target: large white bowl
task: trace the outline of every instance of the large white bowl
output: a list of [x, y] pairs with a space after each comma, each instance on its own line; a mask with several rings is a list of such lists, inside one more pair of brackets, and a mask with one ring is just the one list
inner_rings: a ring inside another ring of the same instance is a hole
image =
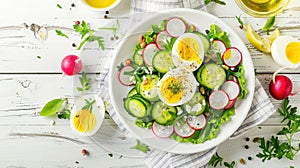
[[[253, 64], [249, 53], [246, 47], [240, 38], [235, 33], [232, 29], [218, 18], [207, 13], [190, 9], [173, 9], [158, 13], [157, 13], [150, 17], [145, 19], [129, 31], [127, 35], [119, 45], [117, 49], [110, 67], [109, 80], [109, 90], [113, 107], [116, 111], [118, 117], [122, 123], [129, 131], [134, 136], [139, 139], [144, 143], [156, 149], [157, 149], [173, 153], [184, 154], [194, 153], [204, 151], [214, 147], [218, 145], [230, 137], [239, 127], [246, 117], [251, 105], [254, 93], [255, 80]], [[172, 139], [168, 138], [165, 139], [154, 136], [151, 129], [140, 128], [135, 125], [135, 118], [129, 115], [124, 108], [123, 102], [123, 98], [125, 98], [130, 88], [120, 84], [117, 78], [117, 66], [126, 59], [130, 57], [136, 44], [139, 40], [140, 35], [151, 30], [151, 24], [160, 24], [162, 20], [170, 18], [175, 16], [182, 17], [189, 23], [194, 25], [203, 32], [209, 28], [211, 24], [216, 24], [229, 34], [232, 46], [238, 47], [243, 54], [243, 64], [245, 68], [245, 75], [247, 82], [247, 88], [249, 92], [246, 98], [240, 102], [236, 108], [236, 114], [232, 117], [230, 121], [221, 126], [221, 130], [218, 136], [214, 139], [205, 142], [201, 144], [179, 143]]]

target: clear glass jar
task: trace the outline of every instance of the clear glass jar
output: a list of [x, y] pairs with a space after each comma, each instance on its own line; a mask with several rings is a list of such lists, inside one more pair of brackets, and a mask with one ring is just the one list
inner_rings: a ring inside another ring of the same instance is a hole
[[270, 17], [276, 15], [281, 12], [283, 11], [283, 9], [287, 7], [291, 0], [235, 0], [236, 3], [239, 7], [242, 10], [246, 13], [252, 16], [257, 17]]

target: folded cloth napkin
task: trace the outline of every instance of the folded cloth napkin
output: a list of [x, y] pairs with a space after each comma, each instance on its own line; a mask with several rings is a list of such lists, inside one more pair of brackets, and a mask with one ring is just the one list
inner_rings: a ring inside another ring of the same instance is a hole
[[[147, 154], [144, 161], [148, 166], [152, 168], [187, 167], [207, 167], [207, 164], [212, 156], [217, 151], [217, 147], [207, 150], [208, 151], [187, 155], [175, 154], [153, 149], [149, 152]], [[260, 83], [258, 79], [256, 79], [255, 85], [255, 90], [253, 102], [247, 117], [239, 128], [230, 138], [235, 138], [245, 133], [252, 128], [256, 126], [264, 121], [269, 117], [276, 111], [268, 96]], [[151, 12], [158, 11], [171, 8], [191, 8], [198, 9], [203, 8], [202, 0], [132, 0], [131, 9], [132, 13], [141, 12]], [[110, 98], [108, 92], [108, 70], [104, 71], [98, 76], [98, 93], [105, 101], [109, 102]], [[115, 111], [111, 104], [107, 106], [109, 113], [120, 129], [120, 131], [126, 135], [131, 136], [127, 129], [124, 127], [118, 118]]]

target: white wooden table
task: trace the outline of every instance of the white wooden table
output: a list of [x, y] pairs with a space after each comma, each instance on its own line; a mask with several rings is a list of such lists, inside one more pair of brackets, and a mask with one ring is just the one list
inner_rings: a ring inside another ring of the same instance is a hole
[[[57, 36], [54, 31], [50, 31], [47, 40], [41, 42], [35, 38], [33, 32], [28, 29], [15, 30], [3, 28], [9, 26], [18, 26], [24, 23], [30, 25], [34, 23], [38, 25], [51, 25], [71, 28], [75, 20], [84, 20], [89, 23], [95, 28], [102, 26], [117, 16], [126, 16], [129, 12], [130, 0], [123, 0], [118, 7], [110, 11], [109, 19], [104, 19], [105, 12], [96, 12], [86, 9], [79, 1], [71, 0], [12, 0], [3, 2], [0, 6], [0, 113], [0, 167], [26, 167], [30, 168], [37, 167], [50, 168], [57, 167], [61, 168], [68, 167], [139, 167], [144, 165], [142, 157], [131, 157], [115, 154], [109, 155], [113, 152], [105, 149], [105, 140], [102, 146], [87, 138], [77, 136], [72, 132], [68, 121], [51, 118], [40, 117], [39, 112], [46, 102], [55, 98], [73, 96], [73, 77], [62, 77], [60, 67], [60, 60], [67, 54], [79, 54], [76, 48], [72, 47], [72, 43], [78, 44], [80, 40], [79, 35], [70, 35], [68, 39]], [[268, 137], [278, 131], [281, 125], [279, 115], [276, 113], [268, 120], [248, 133], [235, 140], [227, 141], [219, 147], [218, 153], [228, 161], [237, 161], [237, 167], [268, 167], [279, 168], [293, 166], [300, 167], [300, 156], [296, 157], [294, 161], [282, 160], [272, 160], [263, 164], [255, 155], [259, 152], [257, 143], [252, 143], [253, 137]], [[272, 73], [280, 67], [274, 63], [270, 56], [257, 51], [249, 44], [244, 31], [240, 29], [237, 20], [233, 17], [241, 15], [245, 22], [249, 22], [257, 29], [261, 28], [267, 19], [254, 18], [245, 14], [235, 5], [233, 0], [228, 0], [227, 6], [209, 5], [208, 12], [217, 16], [230, 25], [243, 40], [249, 49], [251, 53], [258, 77], [267, 91]], [[300, 11], [290, 10], [279, 15], [276, 22], [277, 26], [300, 26]], [[300, 90], [300, 69], [283, 72], [294, 81], [294, 90]], [[291, 35], [300, 39], [299, 29], [291, 31], [282, 30], [282, 34]], [[290, 98], [292, 104], [300, 108], [300, 96], [298, 95]], [[101, 129], [112, 127], [113, 123], [107, 119]], [[87, 157], [82, 157], [81, 149], [87, 149], [91, 154]], [[300, 6], [299, 0], [292, 0], [290, 7]], [[240, 157], [246, 161], [245, 166], [239, 163]], [[271, 100], [278, 107], [282, 101]], [[249, 150], [244, 149], [244, 145], [249, 145]], [[55, 125], [50, 124], [51, 120], [55, 120]], [[249, 142], [245, 141], [246, 136], [250, 138]], [[58, 8], [56, 4], [60, 4], [63, 8]], [[84, 65], [86, 67], [96, 65]], [[247, 160], [250, 155], [251, 161]], [[74, 3], [75, 7], [70, 6]]]

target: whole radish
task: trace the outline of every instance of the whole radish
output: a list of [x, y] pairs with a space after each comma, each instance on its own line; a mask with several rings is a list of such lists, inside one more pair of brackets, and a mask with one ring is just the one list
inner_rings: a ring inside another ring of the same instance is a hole
[[293, 94], [291, 94], [293, 87], [292, 81], [287, 77], [283, 75], [276, 75], [271, 81], [269, 85], [269, 91], [272, 97], [278, 100], [282, 100], [286, 98]]
[[69, 76], [75, 75], [76, 74], [80, 72], [82, 68], [82, 62], [78, 56], [74, 55], [69, 55], [65, 57], [64, 57], [62, 61], [61, 62], [61, 68], [64, 73], [65, 74]]

